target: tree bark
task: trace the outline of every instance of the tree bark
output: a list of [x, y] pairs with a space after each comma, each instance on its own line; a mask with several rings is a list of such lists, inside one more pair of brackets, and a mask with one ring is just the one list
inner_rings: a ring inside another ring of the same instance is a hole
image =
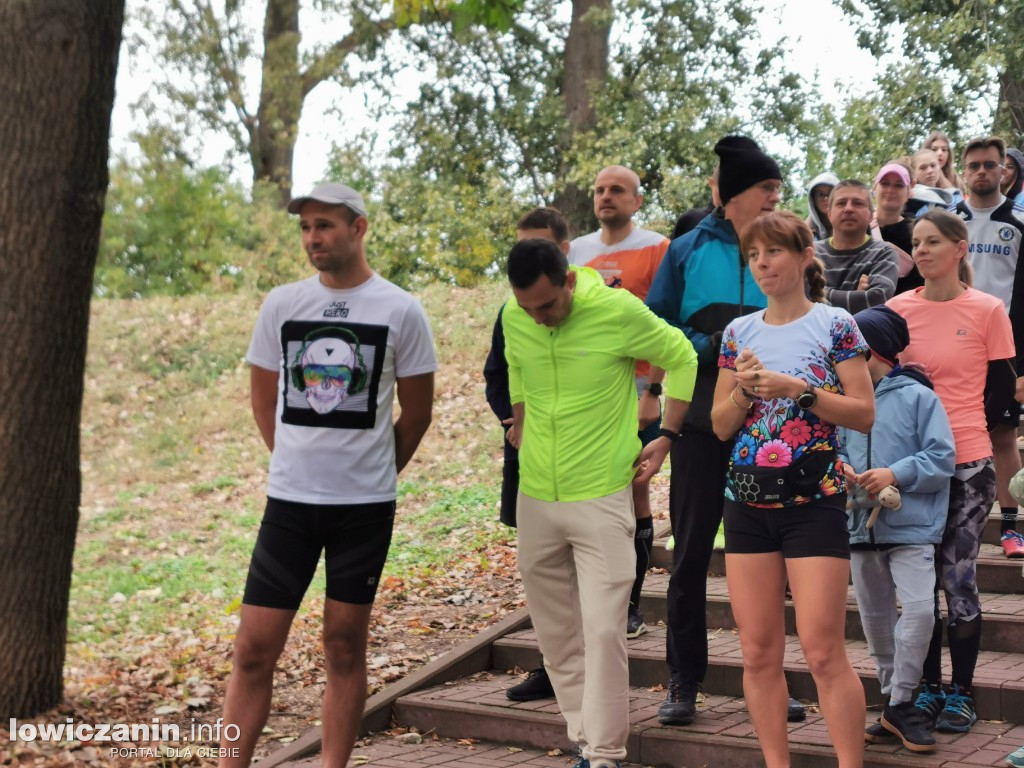
[[1024, 138], [1024, 81], [1008, 70], [1001, 73], [999, 77], [999, 94], [997, 107], [994, 119], [993, 132], [1006, 139], [1008, 146], [1020, 148]]
[[0, 718], [32, 716], [58, 704], [62, 697], [69, 592], [81, 486], [79, 446], [81, 405], [91, 289], [107, 183], [108, 139], [125, 0], [0, 0], [0, 142], [5, 154], [0, 175], [0, 361], [0, 533]]
[[299, 65], [299, 0], [268, 0], [264, 24], [264, 55], [262, 61], [262, 82], [256, 122], [251, 135], [250, 153], [254, 172], [254, 181], [269, 181], [278, 187], [283, 207], [291, 197], [292, 164], [303, 100], [303, 80]]
[[[593, 91], [606, 81], [609, 69], [609, 38], [611, 26], [611, 0], [573, 0], [571, 23], [565, 47], [562, 92], [568, 129], [561, 143], [564, 152], [570, 148], [575, 136], [592, 128], [597, 123], [592, 98]], [[553, 204], [566, 218], [571, 231], [578, 234], [593, 230], [596, 225], [591, 198], [587, 189], [570, 182], [557, 194]], [[568, 162], [563, 160], [562, 179], [568, 175]]]

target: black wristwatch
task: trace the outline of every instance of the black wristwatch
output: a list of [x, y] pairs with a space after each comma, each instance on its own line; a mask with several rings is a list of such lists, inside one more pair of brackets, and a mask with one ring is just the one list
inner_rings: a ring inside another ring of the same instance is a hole
[[651, 395], [658, 397], [662, 396], [663, 389], [661, 383], [649, 383], [645, 389], [650, 392]]
[[802, 410], [809, 410], [815, 406], [817, 399], [817, 394], [815, 389], [811, 384], [807, 384], [805, 391], [798, 395], [795, 402]]
[[678, 433], [674, 432], [665, 428], [661, 428], [659, 431], [659, 436], [669, 438], [673, 443], [682, 436]]

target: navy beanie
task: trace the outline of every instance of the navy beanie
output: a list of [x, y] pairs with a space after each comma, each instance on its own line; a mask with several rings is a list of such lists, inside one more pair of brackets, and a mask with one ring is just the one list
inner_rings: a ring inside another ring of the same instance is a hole
[[908, 327], [905, 319], [887, 306], [880, 305], [865, 309], [854, 315], [854, 319], [873, 354], [892, 365], [896, 365], [898, 356], [910, 342]]
[[734, 135], [721, 138], [714, 147], [714, 152], [720, 157], [718, 188], [723, 206], [732, 198], [758, 183], [767, 180], [782, 180], [782, 174], [777, 163], [762, 151], [756, 142], [747, 137]]

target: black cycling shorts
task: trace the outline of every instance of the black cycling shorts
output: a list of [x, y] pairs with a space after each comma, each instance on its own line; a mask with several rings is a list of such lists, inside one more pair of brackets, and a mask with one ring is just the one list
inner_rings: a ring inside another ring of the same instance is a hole
[[846, 494], [840, 494], [789, 507], [775, 508], [760, 508], [727, 499], [724, 504], [725, 551], [734, 554], [751, 554], [781, 552], [785, 558], [815, 557], [819, 556], [849, 559], [850, 546], [845, 507]]
[[326, 575], [326, 594], [329, 599], [352, 604], [368, 604], [373, 603], [390, 544], [396, 506], [394, 501], [349, 505], [312, 505], [269, 498], [250, 564], [243, 600], [247, 605], [294, 610], [298, 608], [314, 574], [322, 551], [325, 557]]

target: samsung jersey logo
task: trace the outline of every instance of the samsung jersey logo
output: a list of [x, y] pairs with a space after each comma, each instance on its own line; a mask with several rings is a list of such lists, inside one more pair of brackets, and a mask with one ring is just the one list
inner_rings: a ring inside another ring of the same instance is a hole
[[969, 253], [974, 254], [983, 254], [1010, 255], [1014, 252], [1012, 246], [986, 243], [970, 243], [969, 248]]

